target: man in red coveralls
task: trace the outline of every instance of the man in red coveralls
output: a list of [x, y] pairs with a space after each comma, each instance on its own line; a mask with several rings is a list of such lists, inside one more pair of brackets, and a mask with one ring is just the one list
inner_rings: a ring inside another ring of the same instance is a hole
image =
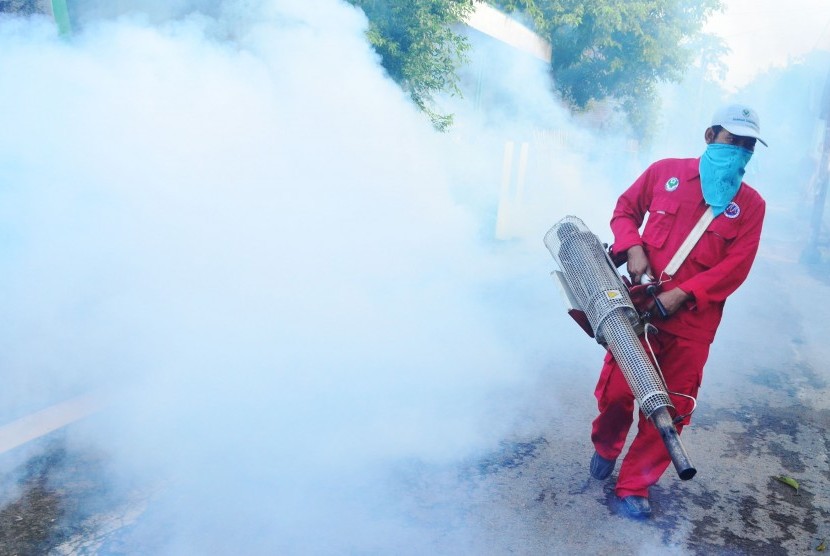
[[[648, 335], [669, 392], [696, 397], [710, 346], [720, 322], [725, 301], [746, 279], [757, 252], [766, 205], [758, 192], [742, 181], [746, 165], [753, 153], [757, 140], [767, 146], [760, 136], [759, 120], [755, 111], [743, 105], [729, 105], [718, 110], [704, 136], [707, 148], [701, 158], [660, 160], [651, 165], [619, 198], [611, 220], [614, 254], [627, 253], [627, 270], [633, 284], [639, 284], [643, 275], [664, 282], [658, 296], [670, 317], [651, 321], [659, 331]], [[633, 419], [634, 397], [619, 367], [609, 351], [605, 359], [595, 393], [600, 413], [593, 423], [592, 435], [595, 451], [590, 467], [591, 476], [601, 480], [609, 477], [622, 450]], [[627, 513], [634, 518], [647, 517], [651, 512], [647, 489], [657, 482], [671, 460], [656, 428], [639, 412], [638, 432], [621, 465], [615, 491]], [[711, 205], [715, 216], [702, 236], [672, 277], [665, 276], [663, 270], [706, 210]], [[690, 413], [693, 402], [687, 398], [671, 396], [679, 415]], [[688, 417], [676, 425], [679, 433], [689, 421]], [[641, 237], [639, 230], [647, 213], [648, 219]]]

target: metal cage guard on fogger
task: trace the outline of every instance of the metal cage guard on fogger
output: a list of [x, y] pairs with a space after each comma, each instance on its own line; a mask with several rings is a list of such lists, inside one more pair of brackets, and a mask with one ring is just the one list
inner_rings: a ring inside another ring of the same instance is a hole
[[638, 330], [642, 330], [642, 322], [632, 303], [625, 285], [600, 241], [579, 218], [567, 216], [552, 227], [545, 235], [544, 242], [560, 269], [553, 274], [562, 290], [572, 316], [574, 311], [583, 312], [597, 341], [611, 351], [634, 395], [642, 412], [658, 429], [678, 474], [682, 480], [691, 479], [696, 473], [681, 442], [669, 411], [673, 406], [662, 377], [655, 368], [638, 338]]

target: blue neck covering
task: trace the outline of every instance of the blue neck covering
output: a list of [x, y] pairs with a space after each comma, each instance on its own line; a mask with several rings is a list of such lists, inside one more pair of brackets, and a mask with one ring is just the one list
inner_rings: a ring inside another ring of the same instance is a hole
[[722, 214], [739, 190], [746, 166], [753, 153], [747, 149], [733, 145], [716, 143], [710, 143], [701, 158], [699, 166], [702, 190], [704, 199], [712, 208], [715, 216]]

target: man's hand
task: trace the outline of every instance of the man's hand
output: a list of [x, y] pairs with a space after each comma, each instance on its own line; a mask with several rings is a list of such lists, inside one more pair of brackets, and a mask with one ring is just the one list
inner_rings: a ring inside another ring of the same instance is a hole
[[[658, 298], [661, 302], [669, 315], [673, 314], [679, 310], [687, 300], [691, 299], [692, 295], [678, 288], [674, 288], [674, 289], [662, 292], [657, 295]], [[655, 304], [652, 302], [651, 310], [653, 310]]]
[[632, 283], [636, 285], [640, 284], [641, 277], [646, 274], [650, 279], [654, 279], [653, 273], [648, 259], [642, 246], [636, 244], [627, 250], [627, 264], [626, 268]]

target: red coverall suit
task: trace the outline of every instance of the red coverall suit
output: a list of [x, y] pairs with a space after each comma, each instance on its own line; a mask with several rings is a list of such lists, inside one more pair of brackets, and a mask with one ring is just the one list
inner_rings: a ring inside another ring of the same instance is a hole
[[[759, 193], [744, 182], [726, 211], [716, 217], [670, 281], [663, 283], [664, 291], [678, 287], [694, 297], [668, 319], [651, 321], [660, 332], [648, 335], [670, 392], [677, 392], [696, 397], [701, 382], [703, 367], [720, 321], [726, 298], [740, 286], [747, 276], [757, 252], [766, 204]], [[666, 279], [661, 273], [706, 209], [702, 194], [699, 172], [699, 159], [665, 159], [652, 164], [618, 200], [611, 222], [614, 238], [613, 251], [621, 254], [634, 245], [642, 245], [656, 277]], [[633, 419], [634, 397], [620, 369], [609, 350], [594, 394], [598, 400], [599, 416], [593, 421], [592, 440], [598, 454], [608, 460], [615, 460], [622, 450]], [[617, 496], [648, 496], [648, 487], [656, 483], [671, 461], [657, 430], [639, 411], [638, 432], [621, 466], [616, 487]], [[692, 401], [673, 395], [673, 402], [680, 415], [691, 411]], [[648, 219], [641, 238], [639, 231], [647, 212]], [[687, 420], [677, 426], [679, 433]]]

